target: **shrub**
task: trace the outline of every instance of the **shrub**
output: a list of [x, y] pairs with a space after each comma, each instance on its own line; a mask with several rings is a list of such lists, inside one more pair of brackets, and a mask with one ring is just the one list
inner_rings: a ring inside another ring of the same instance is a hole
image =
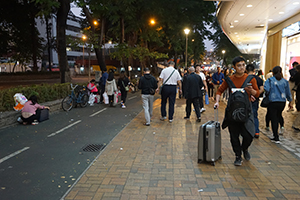
[[36, 95], [38, 97], [38, 101], [39, 103], [43, 103], [49, 101], [51, 101], [63, 98], [69, 94], [70, 94], [70, 83], [65, 83], [61, 84], [52, 84], [54, 85], [46, 84], [39, 85], [25, 86], [19, 86], [14, 88], [4, 89], [0, 91], [0, 111], [11, 111], [15, 105], [15, 103], [13, 97], [16, 93], [21, 93], [28, 98], [32, 95]]

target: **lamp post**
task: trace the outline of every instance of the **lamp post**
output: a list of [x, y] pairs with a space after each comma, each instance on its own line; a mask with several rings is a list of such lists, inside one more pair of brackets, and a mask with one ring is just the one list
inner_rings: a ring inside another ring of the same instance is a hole
[[84, 68], [84, 41], [88, 38], [84, 35], [82, 35], [83, 43], [83, 57], [82, 61], [83, 61], [82, 65]]
[[226, 51], [224, 50], [222, 50], [223, 57], [223, 61], [222, 66], [223, 68], [224, 63], [224, 59]]
[[187, 27], [185, 30], [184, 28], [184, 31], [186, 35], [186, 45], [185, 60], [185, 67], [187, 70], [187, 55], [188, 41], [188, 35], [190, 31]]

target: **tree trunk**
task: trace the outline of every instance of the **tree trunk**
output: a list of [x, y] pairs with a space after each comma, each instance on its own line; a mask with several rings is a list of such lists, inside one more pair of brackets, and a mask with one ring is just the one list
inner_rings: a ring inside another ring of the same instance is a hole
[[[101, 35], [99, 39], [99, 48], [94, 48], [97, 60], [100, 67], [101, 71], [106, 71], [105, 57], [103, 56], [102, 55], [102, 50], [101, 48], [102, 44], [102, 40], [104, 29], [104, 20], [102, 20], [101, 25], [103, 28], [101, 30]], [[83, 6], [82, 8], [89, 22], [93, 32], [95, 32], [95, 27], [93, 22], [93, 18], [91, 14], [86, 6]]]
[[33, 71], [36, 72], [38, 71], [37, 62], [37, 48], [38, 50], [37, 44], [38, 40], [35, 23], [35, 14], [31, 12], [31, 16], [30, 14], [31, 20], [31, 25], [30, 23], [31, 29], [31, 33], [32, 47], [31, 45], [32, 49], [32, 57], [33, 67]]
[[121, 16], [120, 21], [121, 31], [120, 44], [124, 43], [125, 39], [125, 35], [124, 24], [124, 18], [125, 17]]
[[61, 83], [64, 83], [71, 80], [70, 77], [69, 69], [67, 60], [66, 43], [66, 26], [67, 18], [70, 8], [70, 0], [58, 0], [60, 4], [60, 7], [58, 8], [57, 15], [57, 48], [59, 64], [60, 72]]
[[49, 16], [45, 16], [46, 26], [47, 43], [48, 45], [47, 44], [48, 58], [48, 63], [49, 71], [52, 71], [52, 67], [51, 60], [52, 62], [51, 56], [52, 58], [51, 53], [51, 46], [52, 48], [51, 39], [51, 26], [49, 26]]

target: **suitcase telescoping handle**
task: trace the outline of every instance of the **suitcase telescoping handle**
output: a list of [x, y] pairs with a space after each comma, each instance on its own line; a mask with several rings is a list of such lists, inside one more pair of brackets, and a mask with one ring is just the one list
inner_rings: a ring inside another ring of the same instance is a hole
[[214, 121], [218, 122], [218, 109], [215, 105], [214, 108]]

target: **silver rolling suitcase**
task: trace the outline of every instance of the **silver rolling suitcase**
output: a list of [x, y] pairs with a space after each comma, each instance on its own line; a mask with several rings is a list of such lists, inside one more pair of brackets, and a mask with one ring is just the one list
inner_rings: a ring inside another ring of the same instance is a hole
[[215, 110], [215, 120], [217, 121], [209, 121], [204, 124], [203, 123], [200, 127], [198, 141], [198, 163], [204, 162], [208, 162], [212, 164], [214, 166], [217, 160], [222, 158], [221, 155], [221, 131], [220, 124], [216, 118], [216, 112], [218, 117], [218, 112], [216, 108]]

